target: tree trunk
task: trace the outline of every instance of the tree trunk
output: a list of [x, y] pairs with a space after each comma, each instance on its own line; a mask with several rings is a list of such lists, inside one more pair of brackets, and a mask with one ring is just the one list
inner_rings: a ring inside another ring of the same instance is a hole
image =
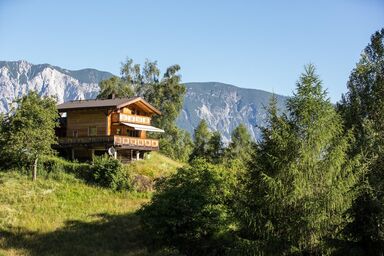
[[35, 181], [37, 176], [37, 171], [38, 157], [36, 157], [34, 163], [33, 167], [32, 180]]

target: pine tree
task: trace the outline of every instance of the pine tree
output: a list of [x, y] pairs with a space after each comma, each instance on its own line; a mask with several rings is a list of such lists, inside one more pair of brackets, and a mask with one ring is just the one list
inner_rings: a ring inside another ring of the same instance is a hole
[[354, 195], [351, 191], [359, 174], [354, 170], [358, 163], [357, 159], [349, 159], [347, 155], [351, 136], [344, 136], [341, 119], [328, 99], [313, 65], [308, 65], [298, 81], [295, 95], [288, 100], [287, 106], [289, 115], [278, 116], [276, 104], [272, 102], [269, 112], [269, 122], [267, 127], [262, 130], [262, 140], [258, 145], [249, 171], [247, 175], [247, 183], [244, 190], [243, 207], [238, 211], [243, 227], [243, 236], [257, 244], [256, 249], [263, 253], [278, 254], [307, 253], [311, 254], [320, 253], [326, 254], [324, 243], [326, 238], [334, 238], [339, 230], [345, 223], [344, 213], [350, 206]]
[[338, 107], [339, 111], [342, 115], [347, 129], [353, 128], [356, 143], [350, 152], [352, 156], [361, 152], [365, 154], [365, 160], [368, 165], [368, 169], [367, 173], [359, 184], [359, 188], [361, 192], [359, 197], [355, 202], [352, 211], [355, 220], [346, 228], [346, 233], [361, 244], [368, 254], [384, 255], [384, 29], [381, 30], [372, 35], [370, 44], [364, 49], [359, 62], [351, 74], [348, 83], [348, 93], [344, 95], [342, 100]]
[[205, 120], [201, 120], [199, 124], [194, 131], [194, 147], [192, 152], [190, 156], [190, 161], [191, 161], [198, 158], [205, 158], [208, 151], [208, 144], [212, 136], [212, 133], [211, 133]]

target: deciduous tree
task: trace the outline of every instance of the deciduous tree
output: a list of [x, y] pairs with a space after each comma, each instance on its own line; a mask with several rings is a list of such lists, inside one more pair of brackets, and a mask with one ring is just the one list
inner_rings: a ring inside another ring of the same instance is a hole
[[234, 221], [232, 213], [228, 205], [234, 186], [234, 176], [224, 168], [217, 165], [212, 165], [201, 159], [192, 162], [190, 167], [179, 169], [177, 173], [162, 181], [158, 182], [156, 191], [150, 203], [140, 210], [140, 214], [143, 225], [152, 238], [151, 245], [163, 246], [177, 249], [182, 255], [224, 255], [231, 242], [230, 236], [234, 228]]
[[4, 145], [1, 154], [7, 158], [9, 162], [20, 164], [24, 166], [34, 165], [33, 166], [32, 176], [35, 181], [37, 174], [37, 166], [39, 158], [43, 155], [48, 155], [53, 153], [51, 146], [56, 143], [57, 138], [56, 138], [54, 129], [58, 124], [57, 120], [59, 116], [56, 107], [56, 102], [53, 98], [47, 97], [41, 97], [35, 92], [30, 92], [29, 94], [16, 100], [17, 107], [13, 108], [3, 123], [4, 135]]
[[98, 99], [102, 99], [119, 98], [131, 97], [134, 95], [133, 90], [129, 83], [126, 82], [120, 78], [116, 76], [114, 76], [106, 80], [104, 80], [99, 83], [100, 91], [97, 97]]

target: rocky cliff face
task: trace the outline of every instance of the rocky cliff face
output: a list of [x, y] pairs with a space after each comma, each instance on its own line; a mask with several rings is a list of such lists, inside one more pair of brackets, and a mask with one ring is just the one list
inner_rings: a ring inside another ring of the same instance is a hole
[[10, 62], [0, 61], [0, 112], [5, 112], [9, 110], [11, 102], [16, 98], [21, 96], [30, 91], [36, 91], [41, 95], [48, 95], [57, 97], [58, 103], [76, 99], [86, 99], [96, 97], [98, 90], [98, 82], [111, 76], [112, 74], [91, 69], [87, 69], [76, 71], [71, 71], [59, 68], [48, 64], [34, 65], [25, 61], [14, 61]]
[[[224, 142], [228, 142], [233, 129], [241, 123], [245, 123], [254, 139], [259, 138], [259, 129], [256, 127], [265, 124], [266, 110], [270, 98], [272, 94], [264, 91], [252, 89], [245, 89], [226, 84], [213, 82], [206, 83], [186, 83], [187, 91], [182, 112], [177, 121], [179, 127], [188, 130], [192, 135], [194, 129], [201, 119], [205, 119], [212, 130], [221, 132]], [[93, 69], [84, 69], [76, 71], [71, 71], [47, 64], [34, 65], [25, 61], [0, 61], [0, 112], [5, 112], [9, 110], [13, 100], [25, 94], [30, 91], [36, 91], [41, 95], [46, 95], [55, 96], [59, 104], [70, 100], [95, 98], [98, 93], [98, 82], [104, 79], [111, 77], [111, 73], [100, 71]], [[279, 107], [283, 110], [286, 97], [276, 95]]]
[[[246, 125], [253, 138], [258, 139], [260, 130], [258, 126], [264, 126], [267, 113], [266, 109], [273, 94], [264, 91], [253, 89], [247, 89], [236, 87], [232, 85], [214, 82], [208, 82], [204, 83], [187, 83], [187, 93], [185, 98], [184, 107], [177, 121], [179, 126], [187, 130], [192, 134], [195, 127], [197, 126], [201, 119], [205, 119], [211, 129], [220, 131], [223, 137], [224, 142], [229, 142], [231, 133], [235, 127], [242, 123]], [[285, 96], [276, 95], [279, 108], [284, 109]]]

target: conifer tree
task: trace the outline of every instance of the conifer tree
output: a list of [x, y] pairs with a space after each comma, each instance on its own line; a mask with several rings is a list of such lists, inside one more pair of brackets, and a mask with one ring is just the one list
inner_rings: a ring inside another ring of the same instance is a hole
[[251, 136], [248, 131], [244, 124], [240, 124], [240, 125], [236, 127], [233, 131], [231, 135], [231, 141], [228, 147], [225, 151], [225, 160], [232, 164], [232, 165], [236, 164], [240, 169], [244, 169], [251, 157], [253, 150], [254, 143], [253, 142]]
[[207, 158], [209, 162], [216, 164], [221, 163], [224, 151], [224, 148], [223, 143], [221, 139], [221, 135], [220, 132], [216, 131], [214, 132], [213, 132], [207, 146], [208, 146], [206, 154], [206, 158]]
[[350, 206], [354, 195], [351, 191], [359, 174], [354, 170], [358, 164], [358, 159], [349, 159], [347, 155], [351, 136], [344, 136], [340, 117], [335, 110], [322, 88], [321, 81], [316, 74], [314, 65], [308, 65], [298, 81], [296, 92], [293, 97], [288, 100], [287, 106], [289, 115], [278, 116], [276, 105], [272, 101], [269, 112], [269, 122], [267, 127], [262, 130], [262, 141], [258, 144], [255, 156], [248, 173], [246, 187], [241, 208], [238, 212], [243, 228], [243, 236], [254, 242], [259, 253], [276, 254], [276, 255], [300, 253], [314, 254], [319, 253], [326, 254], [324, 243], [326, 238], [333, 238], [345, 223], [344, 213]]
[[190, 161], [191, 161], [197, 158], [205, 158], [208, 150], [208, 144], [212, 136], [212, 133], [211, 133], [205, 120], [201, 120], [199, 124], [194, 131], [194, 147], [192, 152], [190, 156]]
[[368, 165], [368, 169], [367, 173], [359, 184], [360, 193], [359, 197], [355, 202], [352, 211], [355, 220], [346, 228], [346, 233], [355, 240], [359, 242], [367, 254], [384, 255], [384, 28], [372, 35], [370, 44], [364, 49], [359, 62], [356, 67], [352, 72], [348, 84], [348, 93], [344, 95], [338, 108], [343, 117], [347, 129], [353, 128], [356, 143], [350, 152], [352, 156], [361, 152], [365, 154], [365, 160]]

